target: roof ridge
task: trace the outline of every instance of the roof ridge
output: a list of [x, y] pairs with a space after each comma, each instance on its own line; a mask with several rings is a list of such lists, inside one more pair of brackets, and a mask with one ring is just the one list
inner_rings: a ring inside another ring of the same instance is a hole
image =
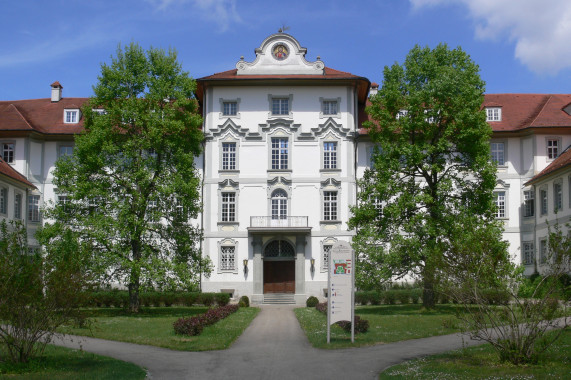
[[531, 127], [533, 126], [535, 122], [541, 114], [546, 107], [548, 103], [549, 103], [553, 96], [554, 95], [549, 95], [549, 98], [545, 101], [543, 105], [539, 111], [535, 116], [535, 117], [530, 124], [530, 128]]
[[15, 169], [0, 157], [0, 166], [4, 167], [5, 169], [9, 171], [9, 173], [0, 173], [5, 175], [11, 178], [16, 181], [23, 183], [29, 187], [38, 189], [37, 188], [37, 187], [30, 182], [24, 175]]
[[17, 114], [29, 128], [33, 130], [34, 129], [27, 119], [18, 108], [15, 104], [11, 103], [10, 103], [8, 107], [8, 108], [12, 109], [13, 108]]

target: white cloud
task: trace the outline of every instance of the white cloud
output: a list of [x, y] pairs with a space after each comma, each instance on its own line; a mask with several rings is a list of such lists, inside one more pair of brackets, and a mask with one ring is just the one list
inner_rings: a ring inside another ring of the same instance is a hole
[[191, 10], [199, 12], [201, 18], [217, 23], [219, 32], [223, 32], [229, 29], [232, 24], [242, 22], [241, 18], [238, 13], [236, 7], [236, 0], [145, 0], [149, 3], [154, 6], [157, 11], [166, 11], [173, 10], [178, 7], [190, 6]]
[[562, 69], [571, 67], [571, 1], [567, 0], [410, 0], [416, 10], [425, 6], [434, 6], [460, 3], [468, 7], [470, 16], [475, 20], [475, 33], [477, 38], [494, 40], [507, 38], [515, 43], [515, 57], [536, 73], [555, 74]]

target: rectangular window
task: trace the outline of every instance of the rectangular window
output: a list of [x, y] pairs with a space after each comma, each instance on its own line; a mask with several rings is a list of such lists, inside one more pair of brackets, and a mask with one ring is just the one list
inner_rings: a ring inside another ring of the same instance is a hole
[[496, 108], [486, 108], [487, 121], [501, 121], [501, 108]]
[[504, 147], [504, 143], [502, 142], [500, 143], [491, 143], [491, 155], [492, 161], [496, 162], [496, 164], [501, 166], [505, 164]]
[[69, 145], [61, 145], [59, 148], [59, 157], [67, 156], [71, 156], [73, 153], [73, 146]]
[[540, 203], [541, 209], [541, 215], [547, 215], [548, 211], [548, 203], [547, 188], [546, 190], [545, 188], [540, 190], [540, 199], [541, 205]]
[[237, 102], [233, 102], [227, 101], [229, 102], [223, 102], [223, 115], [226, 116], [236, 116], [237, 114]]
[[322, 262], [322, 271], [324, 271], [328, 270], [329, 266], [329, 260], [332, 247], [332, 245], [323, 245]]
[[522, 245], [522, 261], [524, 265], [529, 265], [533, 264], [534, 256], [534, 249], [533, 245], [534, 245], [532, 241], [527, 241], [529, 242], [523, 242]]
[[338, 112], [338, 105], [337, 101], [323, 101], [323, 110], [322, 110], [324, 115], [336, 115]]
[[14, 158], [15, 144], [13, 143], [2, 143], [2, 159], [7, 163], [12, 163], [14, 162]]
[[14, 197], [14, 219], [22, 219], [22, 194], [18, 193], [16, 193]]
[[547, 155], [550, 160], [557, 158], [559, 154], [559, 140], [557, 139], [548, 139], [547, 142]]
[[67, 211], [69, 202], [69, 197], [66, 195], [59, 195], [58, 198], [58, 203], [62, 208], [65, 212]]
[[78, 123], [78, 117], [79, 111], [77, 110], [65, 110], [65, 120], [64, 118], [65, 123]]
[[288, 169], [288, 138], [272, 138], [271, 141], [272, 145], [271, 160], [272, 160], [271, 165], [272, 169], [277, 170], [283, 170]]
[[220, 269], [223, 270], [234, 270], [235, 268], [235, 247], [233, 246], [222, 246], [221, 248]]
[[236, 143], [222, 143], [222, 170], [236, 170]]
[[272, 98], [272, 114], [275, 115], [289, 115], [289, 98]]
[[236, 204], [235, 199], [236, 201], [235, 193], [222, 193], [222, 222], [234, 222], [236, 215], [235, 211], [236, 209]]
[[372, 204], [376, 212], [375, 220], [378, 221], [381, 219], [382, 215], [382, 209], [383, 211], [382, 203], [380, 199], [376, 197], [375, 196], [372, 200]]
[[31, 222], [39, 222], [40, 220], [40, 196], [38, 195], [30, 195], [28, 198], [28, 220]]
[[547, 259], [547, 241], [546, 239], [542, 239], [541, 241], [540, 239], [540, 264], [542, 264], [546, 263]]
[[337, 167], [337, 142], [324, 142], [324, 150], [323, 165], [324, 169], [336, 169]]
[[530, 217], [534, 216], [534, 191], [532, 190], [526, 190], [528, 191], [524, 191], [524, 205], [523, 216], [526, 217]]
[[6, 188], [0, 188], [0, 214], [7, 214], [8, 206], [8, 189]]
[[563, 200], [562, 183], [560, 182], [555, 182], [553, 186], [554, 200], [554, 212], [557, 212], [562, 209], [563, 205]]
[[338, 220], [337, 209], [337, 191], [326, 191], [322, 194], [324, 194], [324, 220], [329, 221]]
[[505, 218], [506, 216], [506, 200], [505, 191], [497, 191], [499, 192], [494, 192], [494, 196], [496, 207], [496, 218]]

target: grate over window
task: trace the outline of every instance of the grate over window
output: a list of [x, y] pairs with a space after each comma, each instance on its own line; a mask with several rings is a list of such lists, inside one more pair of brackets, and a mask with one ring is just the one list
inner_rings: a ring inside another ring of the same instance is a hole
[[266, 247], [264, 253], [264, 257], [294, 257], [295, 253], [293, 247], [288, 242], [281, 240], [276, 240], [269, 243]]

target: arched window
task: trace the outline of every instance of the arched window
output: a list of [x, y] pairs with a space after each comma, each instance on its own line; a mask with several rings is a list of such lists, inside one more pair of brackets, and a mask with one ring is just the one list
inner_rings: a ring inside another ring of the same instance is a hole
[[277, 189], [272, 193], [271, 200], [271, 206], [272, 218], [273, 220], [278, 219], [287, 219], [287, 193], [282, 189]]

